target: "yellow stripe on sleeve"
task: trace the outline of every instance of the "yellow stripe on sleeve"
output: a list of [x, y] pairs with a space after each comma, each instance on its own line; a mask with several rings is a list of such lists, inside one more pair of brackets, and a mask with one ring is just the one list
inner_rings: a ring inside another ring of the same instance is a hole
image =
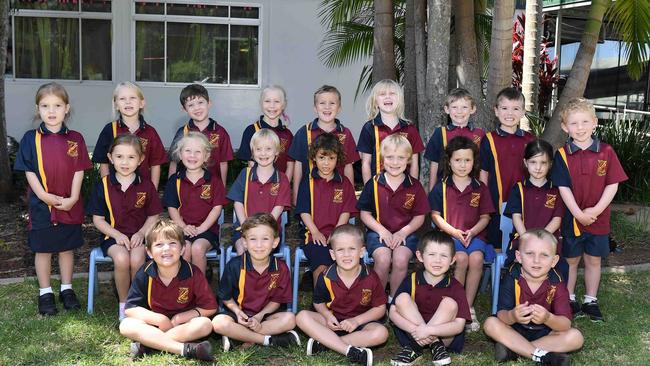
[[[42, 142], [42, 135], [40, 131], [36, 129], [35, 140], [35, 145], [37, 158], [38, 170], [39, 175], [41, 179], [41, 182], [45, 191], [48, 192], [47, 178], [45, 174], [43, 161]], [[48, 205], [48, 207], [51, 211], [51, 206]]]
[[523, 220], [524, 222], [524, 197], [523, 186], [522, 182], [519, 182], [517, 183], [520, 195], [521, 209], [522, 222]]
[[521, 287], [520, 287], [518, 279], [515, 279], [514, 285], [515, 293], [515, 306], [516, 306], [520, 305]]
[[112, 132], [113, 138], [114, 140], [117, 136], [117, 121], [113, 121], [112, 124]]
[[150, 309], [151, 309], [151, 298], [152, 286], [153, 278], [149, 276], [148, 279], [147, 298], [147, 303]]
[[307, 149], [307, 153], [308, 159], [307, 157], [309, 169], [309, 173], [310, 175], [313, 168], [313, 163], [311, 159], [309, 159], [309, 155], [308, 150], [309, 152], [309, 146], [311, 145], [312, 141], [312, 136], [311, 132], [312, 122], [311, 122], [306, 125]]
[[380, 149], [380, 139], [378, 126], [375, 125], [374, 128], [375, 146], [375, 150], [376, 168], [375, 174], [379, 174], [381, 170]]
[[325, 276], [324, 275], [324, 280], [325, 284], [330, 296], [330, 301], [326, 303], [327, 308], [329, 309], [331, 305], [335, 298], [334, 291], [333, 293], [332, 287], [331, 280]]
[[[113, 211], [110, 199], [108, 188], [108, 177], [110, 176], [104, 176], [102, 179], [102, 183], [103, 187], [104, 197], [107, 208], [109, 212], [109, 218], [111, 227], [115, 227], [115, 220]], [[110, 237], [106, 234], [105, 239], [107, 239]]]
[[411, 295], [410, 293], [412, 300], [416, 301], [415, 300], [416, 286], [416, 272], [413, 272], [411, 276]]
[[179, 175], [176, 180], [176, 188], [179, 204], [179, 208], [178, 206], [179, 213], [182, 206], [181, 195], [180, 186], [181, 188], [181, 180], [180, 175]]
[[[248, 217], [247, 206], [248, 197], [249, 183], [251, 171], [251, 167], [247, 167], [246, 174], [246, 180], [244, 194], [244, 200], [243, 204], [244, 208], [244, 213], [246, 217]], [[244, 223], [240, 223], [240, 225], [242, 224]]]
[[243, 302], [245, 286], [246, 272], [246, 254], [245, 252], [242, 256], [242, 266], [240, 270], [240, 273], [238, 283], [238, 288], [239, 292], [237, 300], [238, 305], [241, 307]]
[[489, 142], [491, 151], [493, 155], [495, 171], [495, 177], [497, 182], [498, 194], [498, 208], [499, 214], [501, 214], [503, 199], [502, 185], [499, 165], [497, 152], [492, 134], [493, 133], [489, 132], [485, 135]]
[[443, 150], [445, 147], [446, 149], [447, 143], [447, 136], [446, 129], [445, 127], [441, 127], [442, 135]]
[[[562, 159], [564, 162], [567, 169], [567, 172], [570, 176], [568, 161], [564, 147], [560, 147], [558, 150]], [[574, 216], [573, 221], [573, 226], [574, 234], [577, 238], [578, 237], [582, 234], [578, 226], [577, 221]]]
[[380, 210], [379, 205], [378, 190], [378, 186], [377, 182], [380, 175], [376, 175], [373, 179], [373, 180], [374, 200], [376, 213], [376, 218], [377, 222], [380, 222]]
[[443, 218], [446, 222], [448, 220], [447, 217], [447, 203], [446, 192], [447, 186], [446, 182], [443, 181], [442, 186], [442, 194], [443, 214]]

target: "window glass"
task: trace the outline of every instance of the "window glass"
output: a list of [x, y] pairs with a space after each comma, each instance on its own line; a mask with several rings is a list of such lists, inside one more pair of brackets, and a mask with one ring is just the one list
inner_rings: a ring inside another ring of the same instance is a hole
[[82, 19], [82, 80], [112, 80], [111, 33], [111, 24], [110, 20]]
[[228, 32], [227, 25], [222, 25], [187, 23], [168, 23], [167, 36], [167, 52], [168, 56], [167, 77], [167, 82], [192, 82], [227, 83], [227, 46]]
[[146, 22], [138, 21], [136, 24], [136, 57], [135, 55], [136, 77], [136, 81], [164, 81], [164, 23], [160, 22]]
[[230, 63], [231, 67], [230, 74], [230, 84], [257, 84], [258, 80], [258, 26], [251, 26], [231, 25], [231, 36]]

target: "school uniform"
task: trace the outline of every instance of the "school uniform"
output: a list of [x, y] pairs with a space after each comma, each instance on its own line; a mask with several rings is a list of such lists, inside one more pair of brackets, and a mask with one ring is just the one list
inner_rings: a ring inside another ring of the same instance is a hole
[[[494, 208], [487, 187], [482, 183], [476, 179], [472, 179], [469, 185], [461, 192], [456, 186], [452, 178], [445, 178], [434, 186], [428, 197], [431, 209], [440, 213], [443, 219], [449, 224], [455, 228], [463, 231], [471, 229], [480, 219], [480, 215], [490, 214], [494, 213]], [[485, 261], [492, 261], [495, 255], [493, 248], [486, 243], [486, 230], [484, 230], [473, 237], [468, 247], [465, 247], [457, 238], [452, 238], [455, 244], [456, 251], [461, 251], [469, 254], [475, 251], [479, 250], [483, 252]]]
[[[429, 322], [437, 310], [443, 298], [447, 297], [455, 301], [457, 305], [457, 311], [456, 318], [463, 318], [467, 322], [471, 322], [470, 310], [463, 285], [458, 282], [453, 276], [448, 274], [435, 285], [431, 285], [426, 281], [423, 270], [418, 270], [405, 278], [398, 288], [394, 296], [392, 305], [395, 306], [395, 301], [400, 294], [404, 293], [408, 294], [415, 303], [425, 323]], [[394, 325], [393, 329], [397, 339], [401, 346], [410, 348], [417, 351], [421, 351], [422, 349], [409, 333]], [[464, 345], [464, 331], [454, 337], [452, 342], [447, 348], [453, 352], [460, 353]]]
[[[204, 174], [196, 183], [193, 183], [187, 178], [185, 169], [181, 169], [171, 176], [167, 183], [163, 197], [163, 206], [177, 209], [185, 224], [189, 225], [200, 226], [205, 220], [214, 207], [219, 206], [225, 206], [229, 202], [225, 196], [225, 190], [220, 179], [214, 178], [210, 172], [203, 170]], [[196, 236], [192, 237], [185, 236], [185, 240], [193, 242], [198, 239], [206, 239], [212, 244], [212, 248], [219, 250], [219, 225], [216, 221], [208, 230]]]
[[[298, 217], [303, 213], [309, 214], [320, 232], [328, 238], [334, 230], [341, 214], [346, 213], [353, 214], [357, 212], [355, 191], [348, 179], [336, 172], [331, 180], [327, 181], [320, 176], [316, 166], [309, 175], [303, 178], [299, 188], [298, 198], [295, 212]], [[330, 266], [333, 262], [329, 253], [329, 247], [313, 243], [313, 238], [307, 227], [303, 224], [302, 231], [304, 240], [301, 246], [309, 261], [309, 266], [313, 271], [321, 265]]]
[[480, 156], [481, 170], [488, 172], [488, 187], [495, 210], [487, 229], [487, 240], [489, 244], [499, 246], [502, 239], [500, 227], [500, 217], [503, 202], [507, 201], [508, 195], [515, 183], [524, 179], [526, 171], [523, 163], [524, 149], [528, 142], [535, 140], [535, 136], [528, 132], [517, 128], [515, 133], [511, 134], [498, 127], [495, 131], [486, 133], [480, 144]]
[[440, 164], [445, 153], [446, 147], [450, 141], [456, 137], [461, 136], [466, 137], [472, 141], [479, 147], [481, 140], [485, 134], [484, 130], [475, 126], [471, 121], [465, 127], [456, 126], [450, 121], [446, 126], [442, 126], [435, 129], [426, 146], [424, 157], [431, 162], [434, 162], [438, 164], [437, 176], [440, 181], [442, 178], [443, 166]]
[[381, 173], [382, 164], [379, 153], [381, 142], [387, 137], [393, 134], [399, 134], [406, 138], [411, 145], [413, 154], [420, 154], [425, 148], [422, 139], [416, 127], [407, 121], [399, 119], [397, 125], [392, 129], [383, 123], [380, 112], [374, 119], [366, 122], [361, 130], [357, 146], [357, 151], [371, 155], [371, 171], [372, 175]]
[[[133, 134], [138, 137], [143, 147], [144, 159], [139, 168], [138, 173], [145, 179], [151, 180], [151, 166], [161, 165], [168, 162], [167, 155], [163, 144], [155, 128], [147, 123], [142, 116], [139, 116], [139, 127]], [[108, 157], [109, 149], [114, 139], [118, 136], [130, 133], [129, 128], [123, 121], [121, 115], [118, 119], [105, 125], [100, 133], [93, 153], [92, 162], [102, 164], [110, 164]]]
[[[563, 316], [570, 320], [572, 319], [572, 315], [571, 308], [569, 304], [569, 295], [566, 284], [561, 276], [553, 269], [548, 273], [548, 276], [534, 293], [529, 287], [526, 280], [522, 274], [521, 264], [514, 263], [501, 281], [497, 311], [506, 310], [512, 310], [518, 305], [528, 302], [529, 306], [535, 304], [540, 305], [553, 314], [557, 316]], [[545, 336], [553, 330], [544, 324], [536, 324], [531, 321], [529, 324], [514, 323], [511, 327], [530, 342]]]
[[[302, 177], [309, 175], [312, 163], [309, 157], [309, 147], [316, 138], [326, 132], [318, 126], [318, 119], [316, 118], [298, 130], [292, 142], [289, 152], [289, 157], [302, 163]], [[339, 120], [335, 118], [335, 128], [332, 132], [339, 140], [343, 147], [345, 155], [345, 162], [342, 161], [338, 162], [338, 171], [342, 175], [344, 167], [348, 164], [353, 164], [360, 159], [359, 155], [356, 149], [356, 144], [353, 136], [348, 128], [343, 126]]]
[[272, 130], [278, 136], [280, 143], [280, 150], [277, 158], [274, 164], [281, 172], [287, 173], [287, 162], [293, 162], [293, 158], [289, 157], [288, 153], [294, 137], [290, 129], [282, 123], [282, 120], [278, 120], [278, 125], [274, 127], [264, 121], [264, 116], [260, 116], [256, 122], [246, 127], [243, 133], [240, 146], [237, 153], [237, 157], [242, 160], [249, 161], [253, 160], [250, 144], [251, 139], [254, 133], [264, 128]]
[[[258, 273], [254, 268], [249, 253], [245, 253], [230, 260], [227, 264], [218, 288], [218, 299], [222, 302], [229, 300], [234, 300], [243, 312], [250, 317], [257, 314], [270, 302], [280, 303], [280, 307], [276, 312], [286, 311], [286, 304], [292, 301], [291, 280], [289, 270], [285, 262], [271, 255], [268, 259], [269, 263], [267, 268], [262, 273]], [[227, 309], [221, 314], [227, 314], [237, 321], [234, 313]]]
[[[230, 137], [226, 130], [214, 120], [210, 118], [207, 126], [204, 130], [200, 130], [191, 119], [184, 125], [178, 129], [172, 142], [170, 151], [173, 151], [177, 142], [191, 131], [200, 132], [204, 134], [208, 140], [212, 148], [207, 166], [207, 170], [216, 178], [221, 179], [220, 163], [233, 160], [233, 152]], [[180, 170], [183, 165], [179, 160], [177, 169]]]
[[197, 308], [208, 310], [217, 309], [217, 302], [208, 282], [199, 268], [180, 258], [180, 266], [178, 274], [167, 285], [163, 283], [158, 274], [157, 264], [153, 261], [146, 262], [137, 272], [131, 284], [125, 305], [126, 309], [141, 307], [166, 316], [170, 318], [177, 314]]
[[[149, 216], [160, 214], [163, 210], [157, 191], [151, 181], [138, 175], [124, 193], [121, 184], [117, 179], [115, 171], [111, 170], [110, 174], [102, 178], [93, 192], [87, 207], [88, 214], [104, 217], [107, 223], [120, 232], [130, 238], [134, 234], [140, 230]], [[108, 256], [108, 249], [117, 242], [113, 238], [105, 236], [100, 245], [104, 255]]]
[[[594, 137], [593, 142], [589, 148], [582, 150], [570, 140], [556, 152], [550, 178], [556, 186], [570, 188], [579, 208], [583, 209], [595, 206], [600, 199], [607, 185], [623, 182], [628, 179], [612, 147], [600, 141]], [[611, 211], [609, 205], [598, 217], [596, 221], [588, 226], [584, 226], [578, 222], [567, 208], [562, 223], [561, 232], [564, 239], [563, 254], [569, 258], [580, 257], [584, 252], [593, 256], [606, 257], [609, 253], [609, 242], [608, 237], [611, 230], [610, 225]]]
[[[69, 129], [64, 124], [57, 133], [49, 131], [45, 123], [41, 123], [37, 129], [27, 131], [21, 140], [14, 165], [14, 170], [34, 173], [46, 192], [63, 197], [70, 197], [74, 174], [79, 171], [83, 171], [92, 167], [83, 136], [79, 133]], [[70, 250], [80, 247], [83, 243], [81, 225], [84, 219], [84, 208], [81, 196], [68, 212], [42, 202], [28, 186], [28, 208], [29, 212], [28, 235], [28, 245], [33, 252], [40, 253], [56, 253]]]

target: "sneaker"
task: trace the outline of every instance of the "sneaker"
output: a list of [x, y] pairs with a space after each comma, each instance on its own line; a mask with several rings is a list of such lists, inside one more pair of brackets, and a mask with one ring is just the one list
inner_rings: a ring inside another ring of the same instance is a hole
[[396, 366], [408, 366], [412, 365], [420, 359], [423, 354], [422, 351], [416, 351], [405, 345], [400, 352], [391, 359], [391, 365]]
[[288, 347], [292, 345], [300, 345], [300, 340], [298, 334], [292, 330], [278, 335], [272, 335], [270, 338], [270, 345], [274, 346], [283, 347]]
[[142, 357], [151, 351], [151, 349], [143, 345], [139, 342], [131, 342], [130, 346], [129, 355], [130, 359], [134, 360], [138, 359]]
[[600, 322], [604, 321], [604, 319], [599, 307], [597, 300], [594, 300], [588, 303], [583, 303], [581, 309], [584, 314], [588, 316], [592, 321], [596, 322]]
[[212, 346], [208, 340], [197, 343], [184, 343], [183, 352], [184, 357], [192, 359], [207, 361], [213, 361], [213, 353]]
[[75, 292], [71, 289], [67, 289], [59, 293], [60, 302], [62, 302], [65, 310], [69, 311], [73, 311], [80, 310], [81, 306], [76, 296]]
[[580, 304], [576, 301], [574, 300], [570, 300], [570, 307], [572, 311], [573, 317], [574, 319], [579, 317], [584, 316], [584, 312], [583, 314], [582, 311]]
[[223, 352], [228, 352], [231, 348], [232, 345], [228, 337], [224, 335], [222, 337]]
[[480, 322], [478, 321], [474, 307], [470, 307], [470, 311], [472, 322], [468, 324], [465, 325], [465, 331], [468, 332], [475, 332], [479, 330], [480, 328]]
[[438, 340], [431, 344], [431, 348], [432, 360], [434, 366], [440, 366], [447, 365], [451, 364], [451, 359], [447, 350], [442, 341]]
[[56, 307], [54, 294], [50, 292], [39, 296], [38, 303], [38, 308], [39, 314], [44, 315], [55, 315], [59, 312]]
[[513, 361], [517, 359], [518, 358], [517, 354], [512, 351], [502, 344], [496, 341], [494, 349], [495, 353], [495, 361], [498, 363], [503, 363], [509, 361]]
[[308, 356], [315, 355], [315, 354], [327, 351], [328, 349], [319, 342], [312, 338], [309, 338], [308, 342], [307, 343], [306, 353]]
[[570, 359], [569, 355], [565, 353], [553, 352], [549, 352], [541, 357], [540, 363], [543, 365], [554, 366], [570, 366]]
[[357, 347], [351, 346], [348, 351], [346, 355], [347, 359], [352, 363], [364, 365], [369, 366], [373, 366], [373, 356], [372, 352], [369, 348]]

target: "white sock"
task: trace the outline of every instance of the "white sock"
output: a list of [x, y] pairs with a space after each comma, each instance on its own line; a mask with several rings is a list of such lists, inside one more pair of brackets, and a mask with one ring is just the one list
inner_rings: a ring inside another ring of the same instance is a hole
[[119, 305], [119, 309], [120, 313], [124, 313], [125, 309], [125, 302], [120, 302]]
[[71, 290], [72, 288], [72, 284], [61, 284], [60, 291], [62, 292], [66, 290]]
[[584, 295], [583, 299], [583, 303], [589, 303], [593, 301], [597, 301], [597, 299], [598, 298], [587, 295]]
[[541, 358], [549, 352], [539, 348], [536, 348], [533, 353], [532, 358], [533, 361], [537, 362], [541, 362]]
[[346, 356], [347, 356], [349, 352], [352, 347], [350, 344], [346, 350]]
[[52, 287], [48, 287], [46, 288], [39, 288], [39, 296], [41, 296], [49, 293], [53, 293]]
[[183, 343], [183, 346], [181, 350], [181, 356], [183, 357], [185, 356], [184, 351], [185, 353], [185, 343]]
[[271, 336], [268, 335], [264, 337], [263, 346], [269, 346], [270, 344], [270, 340]]
[[388, 304], [392, 304], [393, 300], [393, 297], [392, 296], [388, 296]]
[[574, 294], [569, 294], [570, 301], [575, 301], [576, 297], [576, 295]]

